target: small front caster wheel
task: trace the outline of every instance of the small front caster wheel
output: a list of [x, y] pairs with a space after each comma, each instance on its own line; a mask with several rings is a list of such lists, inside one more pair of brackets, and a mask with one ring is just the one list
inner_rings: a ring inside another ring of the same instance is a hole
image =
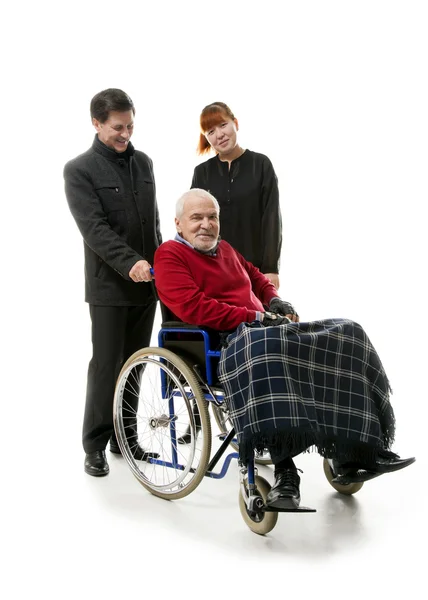
[[[250, 513], [247, 508], [246, 502], [240, 490], [239, 497], [239, 506], [242, 517], [249, 528], [255, 533], [260, 535], [264, 535], [271, 531], [275, 526], [277, 522], [278, 516], [278, 512], [266, 512], [260, 511]], [[270, 484], [263, 478], [257, 475], [255, 478], [256, 491], [261, 495], [264, 503], [271, 488]], [[248, 495], [248, 489], [246, 486], [245, 490]]]

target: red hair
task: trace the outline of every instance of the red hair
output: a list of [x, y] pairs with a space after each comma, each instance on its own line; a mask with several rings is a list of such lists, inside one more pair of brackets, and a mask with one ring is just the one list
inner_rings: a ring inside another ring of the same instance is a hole
[[214, 102], [203, 109], [200, 116], [200, 125], [201, 131], [197, 151], [200, 155], [210, 152], [211, 147], [205, 136], [205, 133], [226, 120], [235, 120], [235, 117], [230, 108], [225, 103], [219, 102]]

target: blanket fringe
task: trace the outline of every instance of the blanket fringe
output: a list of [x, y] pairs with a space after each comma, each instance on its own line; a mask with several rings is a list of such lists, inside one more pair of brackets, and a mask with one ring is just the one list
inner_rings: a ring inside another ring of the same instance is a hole
[[277, 457], [285, 458], [289, 456], [293, 457], [304, 452], [316, 452], [325, 458], [334, 458], [343, 463], [357, 463], [361, 465], [370, 465], [375, 463], [380, 451], [388, 452], [393, 441], [389, 435], [384, 436], [383, 444], [376, 445], [345, 439], [339, 437], [333, 438], [311, 431], [303, 431], [283, 432], [275, 430], [269, 434], [265, 432], [253, 434], [247, 439], [241, 437], [239, 448], [240, 460], [246, 463], [253, 456], [261, 453], [267, 448], [274, 452]]

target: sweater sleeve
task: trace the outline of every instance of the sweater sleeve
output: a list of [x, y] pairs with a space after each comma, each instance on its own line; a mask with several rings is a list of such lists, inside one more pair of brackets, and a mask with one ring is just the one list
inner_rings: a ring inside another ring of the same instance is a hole
[[132, 267], [137, 261], [142, 260], [141, 256], [130, 247], [126, 243], [110, 226], [100, 200], [96, 193], [89, 175], [82, 169], [70, 161], [64, 168], [65, 192], [69, 207], [85, 242], [95, 253], [126, 280], [130, 280], [129, 273]]
[[[254, 321], [257, 315], [256, 311], [242, 307], [234, 306], [207, 296], [194, 280], [184, 255], [180, 255], [178, 242], [167, 242], [158, 248], [155, 254], [154, 265], [156, 286], [160, 300], [179, 318], [186, 323], [203, 326], [222, 331], [230, 331], [236, 329], [240, 323]], [[173, 248], [176, 243], [178, 248]]]
[[235, 250], [236, 255], [248, 274], [252, 284], [252, 290], [256, 297], [261, 301], [264, 306], [269, 307], [270, 301], [275, 297], [279, 297], [275, 287], [265, 275], [251, 263], [245, 260], [246, 259]]
[[280, 259], [282, 243], [282, 220], [279, 201], [279, 196], [278, 181], [271, 161], [265, 156], [263, 166], [263, 179], [262, 184], [263, 206], [263, 214], [261, 226], [262, 236], [262, 256], [261, 269], [262, 273], [279, 273]]

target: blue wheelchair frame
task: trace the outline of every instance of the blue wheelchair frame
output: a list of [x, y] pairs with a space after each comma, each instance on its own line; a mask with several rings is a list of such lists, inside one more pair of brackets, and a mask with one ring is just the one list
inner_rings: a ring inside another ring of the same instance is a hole
[[[166, 339], [169, 334], [187, 334], [195, 337], [196, 342], [202, 335], [204, 350], [204, 378], [198, 371], [198, 360], [192, 369], [200, 383], [205, 399], [220, 406], [224, 403], [224, 397], [215, 395], [211, 389], [215, 384], [215, 363], [220, 357], [221, 351], [211, 348], [211, 341], [209, 333], [206, 329], [177, 321], [167, 321], [171, 315], [166, 307], [160, 301], [163, 323], [158, 335], [158, 347], [166, 349]], [[276, 509], [266, 506], [256, 487], [255, 461], [253, 456], [245, 466], [240, 460], [241, 474], [241, 493], [246, 505], [248, 515], [269, 512], [315, 512], [314, 509], [303, 507], [292, 509]], [[223, 443], [211, 459], [204, 476], [216, 479], [222, 479], [226, 474], [232, 459], [239, 459], [239, 454], [235, 452], [230, 453], [226, 456], [220, 472], [213, 472], [214, 468], [225, 453], [229, 445], [232, 441], [236, 442], [234, 427], [229, 432], [219, 436]], [[177, 441], [174, 420], [174, 401], [171, 397], [169, 404], [173, 464], [168, 464], [164, 461], [152, 458], [149, 462], [184, 470], [185, 466], [178, 464]], [[165, 400], [168, 396], [166, 377], [162, 372], [161, 377], [162, 396]], [[242, 477], [245, 473], [247, 481], [247, 491], [245, 488]], [[153, 289], [157, 297], [156, 288], [153, 284]], [[150, 269], [153, 276], [154, 270]], [[177, 356], [181, 357], [178, 351]]]
[[[221, 351], [212, 349], [209, 332], [205, 329], [176, 321], [177, 326], [162, 326], [158, 336], [158, 344], [160, 348], [166, 348], [166, 339], [169, 334], [191, 334], [197, 341], [197, 336], [202, 336], [204, 344], [204, 359], [205, 378], [200, 375], [198, 369], [192, 368], [201, 385], [205, 399], [209, 402], [213, 402], [220, 407], [224, 402], [224, 397], [215, 395], [211, 389], [215, 382], [215, 375], [214, 366], [215, 360], [220, 358]], [[245, 472], [248, 486], [248, 494], [241, 483], [241, 489], [242, 497], [246, 499], [247, 510], [251, 513], [278, 512], [297, 512], [304, 513], [317, 511], [314, 509], [301, 506], [297, 508], [271, 508], [265, 505], [260, 495], [256, 490], [256, 473], [254, 457], [245, 465], [240, 461], [241, 472]], [[217, 479], [223, 478], [226, 474], [232, 459], [239, 459], [239, 455], [236, 451], [228, 454], [219, 473], [213, 472], [214, 468], [226, 451], [232, 441], [236, 442], [234, 427], [228, 433], [221, 435], [222, 443], [220, 447], [208, 464], [205, 476]], [[163, 462], [152, 458], [150, 462], [183, 469], [184, 467], [178, 464], [177, 458], [175, 431], [171, 431], [171, 436], [176, 464], [167, 465]], [[162, 374], [162, 394], [164, 399], [168, 396], [165, 379], [165, 374]], [[173, 397], [169, 405], [171, 420], [174, 415]]]
[[[210, 388], [214, 385], [215, 379], [215, 363], [220, 357], [220, 351], [211, 348], [211, 342], [208, 331], [202, 328], [184, 325], [177, 327], [162, 327], [158, 335], [158, 344], [160, 348], [165, 348], [166, 337], [170, 334], [190, 334], [195, 336], [195, 341], [199, 337], [203, 337], [205, 360], [204, 364], [205, 374], [205, 378], [201, 378], [198, 372], [194, 369], [196, 375], [205, 390], [203, 395], [208, 402], [213, 402], [219, 406], [224, 403], [224, 398], [214, 395]], [[232, 441], [236, 442], [235, 435], [235, 430], [232, 428], [228, 434], [221, 435], [222, 444], [218, 450], [209, 462], [205, 476], [217, 479], [223, 478], [226, 474], [230, 464], [233, 459], [239, 459], [239, 454], [235, 451], [226, 456], [221, 470], [217, 473], [212, 471], [226, 451], [229, 445]], [[254, 460], [248, 466], [248, 480], [249, 484], [254, 484]], [[165, 375], [162, 373], [162, 395], [165, 399], [166, 393]], [[174, 445], [176, 442], [174, 430], [171, 437]], [[165, 464], [155, 459], [151, 459], [151, 462], [159, 464]], [[173, 452], [174, 460], [176, 460], [176, 449], [174, 447]], [[173, 415], [173, 406], [170, 406], [171, 415]], [[176, 467], [181, 468], [177, 463]]]

